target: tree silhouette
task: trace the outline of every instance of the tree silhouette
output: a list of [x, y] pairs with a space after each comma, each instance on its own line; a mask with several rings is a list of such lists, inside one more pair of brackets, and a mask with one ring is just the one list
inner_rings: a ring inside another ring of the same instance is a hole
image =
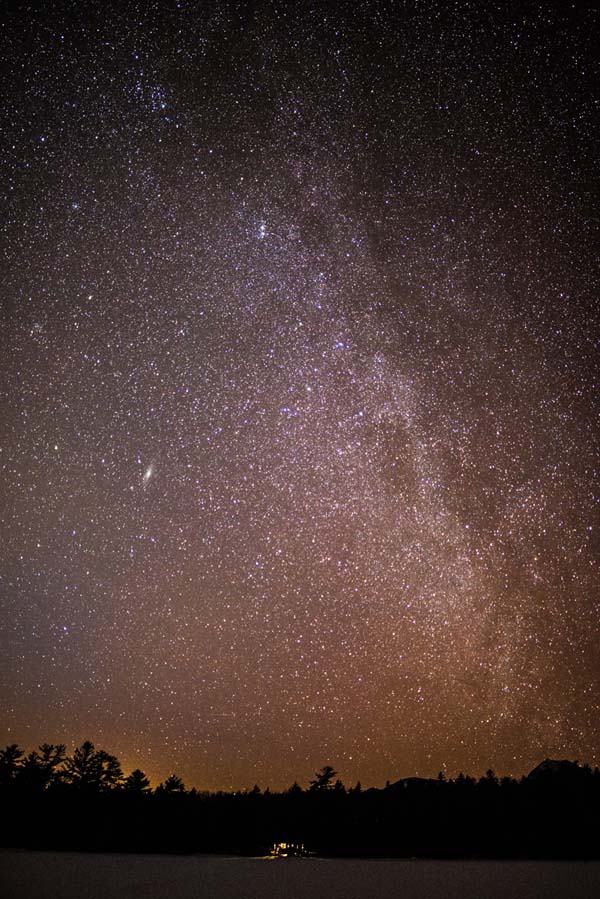
[[14, 780], [19, 769], [20, 763], [24, 753], [16, 744], [10, 744], [4, 749], [0, 751], [0, 785], [6, 785]]
[[66, 747], [62, 744], [50, 744], [44, 743], [39, 746], [40, 757], [40, 763], [44, 769], [47, 783], [50, 783], [60, 777], [59, 766], [64, 763]]
[[82, 788], [96, 784], [98, 777], [98, 767], [95, 756], [96, 755], [94, 745], [89, 741], [85, 741], [82, 746], [75, 749], [73, 756], [66, 758], [64, 768], [65, 781]]
[[45, 786], [45, 772], [39, 755], [36, 751], [32, 751], [21, 761], [17, 775], [19, 783], [24, 785], [28, 790], [43, 790]]
[[179, 793], [184, 793], [186, 790], [184, 783], [180, 777], [175, 774], [171, 774], [157, 789], [157, 792], [162, 792], [170, 794]]
[[479, 783], [482, 786], [490, 788], [498, 786], [499, 782], [493, 770], [489, 768], [486, 772], [485, 777], [480, 778]]
[[141, 769], [135, 769], [126, 777], [123, 783], [124, 790], [130, 793], [143, 794], [147, 794], [151, 792], [150, 787], [150, 781]]
[[103, 750], [96, 751], [94, 745], [89, 741], [85, 741], [81, 747], [75, 749], [73, 756], [65, 759], [64, 768], [65, 779], [70, 783], [82, 789], [101, 790], [110, 789], [118, 785], [122, 777], [122, 771], [117, 758]]
[[337, 773], [330, 765], [325, 765], [320, 771], [315, 773], [315, 779], [310, 781], [310, 785], [309, 788], [311, 792], [318, 792], [332, 789], [332, 782]]
[[62, 775], [60, 767], [65, 760], [65, 747], [62, 743], [57, 745], [45, 743], [39, 746], [39, 752], [34, 750], [28, 754], [26, 758], [21, 761], [17, 775], [18, 781], [25, 786], [28, 790], [43, 791], [60, 780]]
[[100, 787], [104, 789], [109, 789], [115, 787], [122, 781], [123, 773], [118, 759], [113, 755], [103, 750], [96, 752], [97, 763], [99, 766], [99, 779]]

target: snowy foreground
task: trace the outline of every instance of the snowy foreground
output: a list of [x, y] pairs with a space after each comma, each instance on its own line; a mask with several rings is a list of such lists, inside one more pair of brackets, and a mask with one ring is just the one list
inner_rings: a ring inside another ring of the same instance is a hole
[[158, 899], [169, 897], [220, 899], [347, 899], [370, 897], [381, 899], [463, 899], [551, 899], [556, 896], [571, 899], [597, 899], [600, 895], [600, 862], [527, 862], [299, 859], [274, 860], [207, 856], [174, 856], [66, 853], [0, 850], [0, 895], [5, 899], [108, 899], [112, 897], [140, 897]]

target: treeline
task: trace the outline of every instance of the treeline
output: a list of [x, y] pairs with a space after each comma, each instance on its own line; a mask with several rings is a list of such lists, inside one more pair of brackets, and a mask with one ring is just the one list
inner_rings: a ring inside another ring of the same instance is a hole
[[491, 770], [479, 780], [461, 774], [451, 781], [440, 774], [437, 779], [406, 778], [381, 789], [362, 789], [360, 783], [347, 789], [330, 766], [323, 767], [305, 789], [295, 783], [283, 792], [262, 791], [258, 786], [246, 791], [209, 793], [187, 788], [175, 773], [153, 790], [146, 775], [138, 769], [125, 776], [117, 757], [86, 742], [69, 756], [62, 745], [44, 744], [26, 756], [15, 744], [0, 750], [0, 841], [3, 846], [107, 851], [218, 852], [263, 855], [278, 843], [303, 843], [309, 851], [322, 855], [387, 857], [600, 858], [600, 840], [597, 823], [600, 806], [600, 770], [566, 761], [546, 761], [520, 780], [496, 777]]

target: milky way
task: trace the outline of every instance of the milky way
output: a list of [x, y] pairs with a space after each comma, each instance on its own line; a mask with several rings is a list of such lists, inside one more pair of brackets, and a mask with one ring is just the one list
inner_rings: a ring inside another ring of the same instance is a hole
[[6, 13], [1, 54], [4, 72], [1, 381], [1, 707], [3, 740], [31, 748], [42, 740], [73, 744], [87, 738], [159, 779], [174, 770], [200, 788], [282, 787], [331, 762], [345, 781], [378, 784], [401, 775], [485, 770], [520, 773], [547, 755], [599, 762], [600, 596], [598, 574], [598, 336], [593, 72], [598, 35], [597, 14], [482, 3], [249, 4], [176, 2], [108, 5], [91, 2]]

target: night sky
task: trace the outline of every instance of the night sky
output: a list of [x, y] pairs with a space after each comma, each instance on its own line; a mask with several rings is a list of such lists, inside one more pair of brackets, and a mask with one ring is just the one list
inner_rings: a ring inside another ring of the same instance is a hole
[[547, 755], [600, 764], [599, 341], [596, 57], [599, 15], [583, 5], [464, 2], [236, 3], [20, 3], [4, 13], [2, 33], [0, 372], [0, 740], [32, 749], [40, 742], [95, 743], [158, 781], [174, 770], [197, 788], [283, 787], [330, 762], [346, 783], [379, 784], [411, 774], [524, 773]]

